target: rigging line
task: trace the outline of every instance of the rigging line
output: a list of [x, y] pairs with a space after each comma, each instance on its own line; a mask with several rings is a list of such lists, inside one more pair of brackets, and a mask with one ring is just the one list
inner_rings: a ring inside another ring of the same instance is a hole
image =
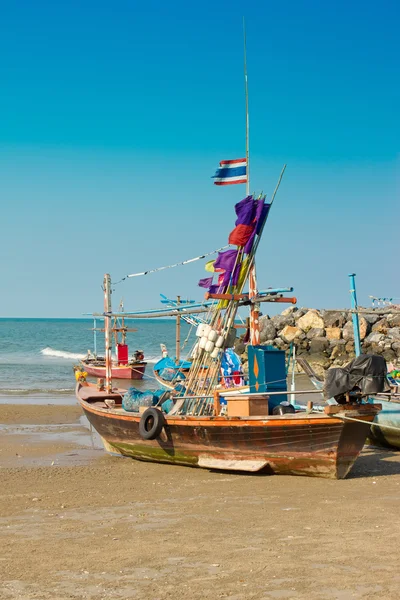
[[152, 269], [141, 272], [126, 275], [122, 279], [118, 281], [113, 283], [112, 285], [116, 285], [124, 281], [128, 278], [147, 275], [156, 272], [167, 269], [172, 268], [179, 266], [188, 264], [205, 258], [206, 257], [219, 252], [228, 248], [230, 246], [229, 244], [222, 247], [207, 253], [205, 253], [196, 257], [189, 259], [173, 264]]
[[396, 431], [400, 431], [399, 427], [384, 425], [379, 423], [367, 421], [365, 421], [361, 419], [354, 418], [346, 416], [340, 416], [336, 414], [337, 415], [332, 415], [333, 418], [340, 418], [338, 419], [353, 421], [358, 422], [369, 425], [370, 426]]

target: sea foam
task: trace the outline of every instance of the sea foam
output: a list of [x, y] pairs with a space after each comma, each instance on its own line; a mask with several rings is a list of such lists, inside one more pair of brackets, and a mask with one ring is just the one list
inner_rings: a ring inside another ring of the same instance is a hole
[[52, 357], [61, 358], [69, 360], [77, 360], [85, 358], [85, 354], [74, 353], [66, 351], [60, 350], [56, 350], [50, 347], [46, 347], [40, 351], [41, 354], [45, 356]]

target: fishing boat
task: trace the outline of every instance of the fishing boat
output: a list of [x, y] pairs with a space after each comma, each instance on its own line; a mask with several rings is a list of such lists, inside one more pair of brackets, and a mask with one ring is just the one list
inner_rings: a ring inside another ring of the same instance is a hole
[[[116, 379], [139, 380], [143, 379], [147, 363], [143, 361], [127, 360], [129, 361], [125, 362], [119, 358], [112, 364], [112, 377]], [[80, 361], [81, 368], [87, 372], [91, 376], [97, 378], [105, 378], [106, 374], [106, 367], [105, 358], [101, 357], [88, 357]]]
[[[116, 358], [111, 363], [111, 371], [112, 377], [116, 379], [133, 380], [140, 380], [143, 378], [147, 364], [144, 359], [144, 354], [142, 350], [136, 350], [131, 358], [129, 358], [129, 349], [126, 338], [128, 332], [136, 332], [137, 330], [132, 328], [128, 328], [125, 324], [123, 303], [122, 300], [119, 307], [120, 317], [114, 317], [111, 329], [111, 333], [114, 337]], [[104, 332], [104, 328], [97, 328], [96, 323], [96, 318], [94, 318], [94, 325], [92, 330], [94, 331], [94, 352], [92, 353], [88, 350], [87, 356], [80, 360], [79, 369], [86, 371], [89, 376], [104, 379], [106, 376], [106, 358], [102, 356], [97, 356], [97, 331]]]
[[[99, 392], [93, 384], [81, 381], [77, 386], [76, 395], [88, 420], [101, 437], [106, 451], [140, 460], [211, 469], [253, 472], [260, 471], [270, 474], [303, 475], [337, 479], [346, 477], [363, 447], [370, 424], [379, 410], [379, 406], [368, 406], [355, 403], [335, 411], [337, 407], [327, 406], [324, 414], [305, 411], [281, 415], [268, 416], [268, 394], [230, 396], [228, 403], [228, 415], [219, 414], [218, 397], [198, 399], [203, 402], [212, 401], [213, 414], [207, 416], [184, 414], [166, 414], [153, 406], [141, 414], [127, 413], [122, 406], [122, 391]], [[242, 412], [243, 405], [249, 405], [249, 412], [262, 413], [243, 416], [234, 413]]]
[[[111, 278], [107, 274], [104, 279], [105, 301], [104, 309], [106, 348], [106, 384], [103, 390], [79, 377], [76, 388], [76, 396], [90, 423], [99, 434], [107, 451], [140, 460], [224, 470], [312, 476], [339, 479], [346, 477], [362, 449], [371, 423], [381, 406], [362, 403], [362, 395], [348, 395], [344, 404], [327, 405], [323, 413], [313, 410], [312, 403], [298, 411], [286, 401], [287, 391], [279, 388], [279, 381], [286, 380], [284, 352], [255, 343], [259, 334], [258, 305], [269, 298], [253, 294], [242, 294], [244, 281], [229, 293], [217, 293], [213, 310], [209, 311], [208, 322], [197, 329], [198, 349], [188, 370], [186, 378], [175, 387], [166, 403], [140, 408], [134, 413], [124, 407], [125, 391], [113, 387], [111, 368], [111, 320], [110, 299]], [[233, 336], [231, 325], [239, 303], [245, 299], [250, 306], [251, 342], [249, 346], [249, 391], [226, 391], [221, 388], [218, 375], [225, 345], [231, 345]], [[181, 307], [170, 309], [169, 316], [177, 316]], [[222, 336], [222, 344], [215, 345]], [[206, 343], [214, 339], [213, 346]]]

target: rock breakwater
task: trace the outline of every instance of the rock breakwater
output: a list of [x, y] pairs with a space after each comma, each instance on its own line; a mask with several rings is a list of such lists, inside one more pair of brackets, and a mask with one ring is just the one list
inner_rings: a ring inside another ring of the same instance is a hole
[[[288, 352], [291, 345], [295, 345], [297, 355], [303, 355], [317, 373], [321, 375], [331, 366], [343, 366], [355, 357], [353, 326], [351, 312], [347, 310], [322, 310], [303, 308], [289, 307], [280, 314], [272, 317], [265, 315], [260, 318], [260, 342], [265, 345], [271, 345], [277, 348]], [[400, 368], [400, 312], [381, 311], [377, 312], [372, 311], [359, 316], [360, 333], [362, 352], [380, 354], [396, 368]], [[245, 363], [247, 359], [245, 343], [239, 339], [236, 344], [236, 349], [242, 356]]]

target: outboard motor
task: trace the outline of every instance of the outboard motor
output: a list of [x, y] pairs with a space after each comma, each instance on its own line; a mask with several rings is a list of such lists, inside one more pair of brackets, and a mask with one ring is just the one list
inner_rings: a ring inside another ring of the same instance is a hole
[[387, 368], [385, 359], [381, 356], [372, 354], [362, 354], [356, 358], [343, 368], [333, 368], [328, 370], [326, 375], [324, 391], [325, 400], [333, 397], [340, 405], [346, 403], [350, 394], [360, 397], [371, 394], [375, 394], [383, 392], [387, 384], [386, 376], [387, 374]]
[[282, 402], [273, 408], [272, 414], [275, 415], [283, 415], [289, 413], [295, 413], [295, 409], [293, 405], [286, 401]]

